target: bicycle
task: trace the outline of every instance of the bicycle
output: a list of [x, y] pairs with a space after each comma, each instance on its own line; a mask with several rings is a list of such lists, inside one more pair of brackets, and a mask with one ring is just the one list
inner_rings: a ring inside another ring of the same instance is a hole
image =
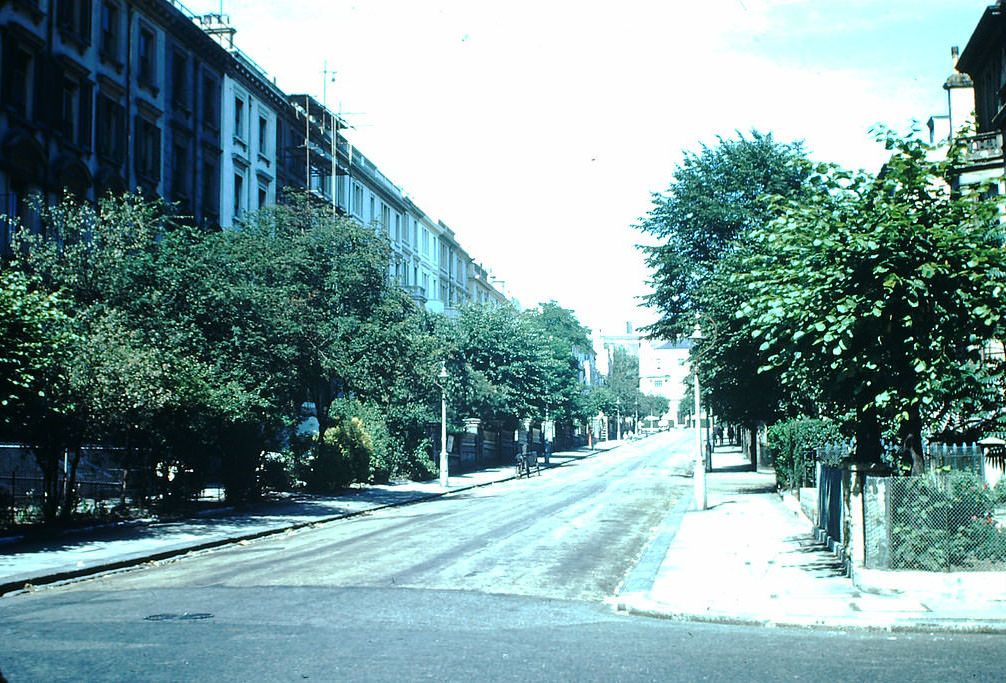
[[532, 472], [532, 466], [540, 476], [540, 466], [536, 454], [532, 452], [518, 453], [515, 458], [515, 465], [516, 475], [518, 479], [524, 476], [530, 477]]

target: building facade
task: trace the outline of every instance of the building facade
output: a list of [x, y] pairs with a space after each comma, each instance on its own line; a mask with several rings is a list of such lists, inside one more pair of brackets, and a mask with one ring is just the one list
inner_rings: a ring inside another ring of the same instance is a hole
[[[107, 193], [132, 191], [177, 202], [178, 212], [201, 224], [215, 224], [219, 215], [220, 99], [228, 56], [187, 16], [165, 0], [16, 0], [0, 5], [0, 210], [31, 225], [35, 220], [26, 198], [35, 194], [54, 202], [65, 192], [92, 202]], [[3, 224], [3, 246], [9, 245], [9, 225]]]
[[27, 198], [36, 194], [53, 203], [66, 192], [86, 201], [96, 201], [107, 193], [137, 192], [145, 197], [161, 197], [173, 203], [179, 216], [210, 229], [239, 227], [242, 216], [281, 201], [286, 189], [300, 190], [387, 237], [394, 253], [387, 277], [404, 288], [418, 305], [450, 314], [469, 300], [507, 302], [483, 268], [473, 261], [447, 225], [433, 219], [344, 137], [345, 121], [310, 95], [286, 95], [259, 65], [234, 45], [235, 30], [222, 14], [193, 15], [172, 0], [8, 0], [0, 3], [0, 215], [0, 249], [8, 251], [13, 219], [32, 226], [38, 222]]
[[988, 192], [1002, 194], [1004, 189], [1001, 177], [1004, 171], [1003, 144], [1003, 133], [1006, 128], [1006, 6], [1000, 1], [986, 9], [968, 43], [957, 60], [955, 51], [955, 70], [944, 87], [948, 90], [948, 115], [951, 120], [970, 118], [972, 112], [964, 111], [970, 104], [973, 109], [974, 130], [965, 141], [966, 151], [965, 166], [959, 169], [955, 182], [958, 186], [991, 183]]

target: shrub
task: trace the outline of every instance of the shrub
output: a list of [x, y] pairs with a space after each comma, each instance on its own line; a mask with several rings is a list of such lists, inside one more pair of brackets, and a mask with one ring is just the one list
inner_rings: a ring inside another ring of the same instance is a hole
[[955, 472], [948, 474], [928, 474], [922, 477], [889, 478], [891, 568], [948, 571], [955, 568], [971, 568], [978, 562], [1000, 562], [1006, 560], [1006, 535], [994, 518], [993, 494], [981, 477], [969, 472]]
[[369, 481], [371, 477], [370, 466], [375, 453], [374, 424], [369, 433], [365, 422], [366, 408], [357, 401], [350, 399], [339, 399], [331, 405], [330, 417], [332, 424], [320, 437], [313, 450], [301, 460], [298, 475], [309, 491], [323, 493], [330, 493], [357, 481]]
[[814, 452], [817, 447], [843, 440], [837, 423], [824, 419], [797, 418], [772, 425], [767, 431], [767, 445], [774, 462], [777, 484], [781, 488], [796, 488], [814, 483], [815, 475], [815, 461]]

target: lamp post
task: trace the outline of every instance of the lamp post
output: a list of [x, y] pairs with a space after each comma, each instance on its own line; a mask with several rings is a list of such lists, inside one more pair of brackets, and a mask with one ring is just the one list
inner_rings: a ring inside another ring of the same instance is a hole
[[616, 398], [616, 437], [618, 441], [621, 441], [621, 428], [620, 405], [620, 398]]
[[[705, 510], [707, 506], [705, 472], [705, 464], [703, 454], [703, 442], [701, 430], [701, 404], [698, 365], [700, 354], [696, 353], [695, 361], [693, 369], [694, 375], [694, 385], [696, 452], [693, 476], [695, 502], [698, 510]], [[691, 338], [696, 344], [703, 339], [700, 326], [697, 321]]]
[[443, 361], [439, 375], [441, 391], [441, 438], [440, 467], [440, 483], [443, 488], [449, 488], [449, 483], [446, 421], [446, 382], [447, 376], [446, 365]]

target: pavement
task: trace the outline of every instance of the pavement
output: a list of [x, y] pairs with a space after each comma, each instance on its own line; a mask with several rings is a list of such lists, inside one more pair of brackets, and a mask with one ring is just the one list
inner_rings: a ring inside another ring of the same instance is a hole
[[[707, 509], [698, 512], [690, 495], [666, 519], [612, 604], [622, 612], [681, 620], [786, 627], [893, 631], [1006, 633], [1006, 602], [977, 595], [941, 595], [916, 587], [914, 573], [906, 573], [896, 590], [869, 590], [855, 585], [836, 556], [812, 536], [813, 525], [795, 496], [778, 494], [773, 470], [752, 471], [738, 449], [720, 448], [713, 455], [713, 471], [707, 474]], [[1006, 573], [990, 573], [992, 580], [1006, 583]]]
[[[67, 531], [56, 536], [40, 539], [18, 537], [0, 538], [0, 595], [120, 569], [233, 543], [244, 543], [260, 537], [368, 513], [384, 508], [414, 503], [514, 478], [514, 467], [510, 465], [451, 476], [446, 491], [437, 480], [366, 486], [348, 490], [339, 496], [292, 495], [284, 499], [237, 507], [225, 507], [206, 511], [194, 518], [161, 522], [140, 521]], [[618, 446], [618, 441], [596, 443], [593, 448], [550, 454], [548, 467], [560, 467]]]

